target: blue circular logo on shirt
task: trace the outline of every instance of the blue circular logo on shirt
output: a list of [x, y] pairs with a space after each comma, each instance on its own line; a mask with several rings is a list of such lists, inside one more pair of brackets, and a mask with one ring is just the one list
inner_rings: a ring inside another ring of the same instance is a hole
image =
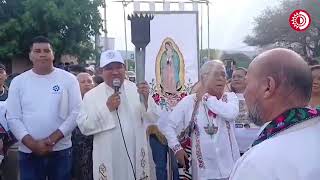
[[58, 92], [60, 89], [61, 88], [57, 85], [56, 85], [54, 86], [53, 87], [53, 91]]

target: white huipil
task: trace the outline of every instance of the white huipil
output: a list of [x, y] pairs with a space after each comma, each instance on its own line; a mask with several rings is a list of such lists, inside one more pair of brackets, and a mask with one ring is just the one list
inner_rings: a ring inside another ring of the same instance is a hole
[[[200, 100], [198, 112], [196, 115], [197, 120], [197, 124], [199, 128], [199, 138], [192, 132], [192, 177], [196, 180], [219, 179], [224, 178], [228, 178], [235, 163], [240, 156], [238, 147], [234, 133], [234, 122], [239, 112], [239, 108], [237, 96], [233, 93], [225, 93], [224, 96], [227, 100], [226, 102], [221, 99], [219, 100], [213, 96], [209, 96], [207, 100]], [[168, 140], [169, 147], [175, 151], [181, 149], [181, 147], [177, 137], [188, 125], [191, 120], [192, 113], [196, 99], [196, 94], [192, 94], [182, 99], [168, 117], [168, 125], [162, 128], [162, 130]], [[218, 131], [212, 136], [206, 133], [205, 128], [208, 124], [210, 120], [214, 125], [218, 127]], [[202, 159], [204, 164], [204, 168], [200, 168], [198, 158], [200, 157], [196, 155], [199, 148], [195, 148], [199, 142]], [[207, 115], [208, 109], [215, 113], [217, 117], [209, 119]], [[199, 141], [197, 141], [197, 137]]]
[[[123, 179], [130, 180], [134, 180], [133, 172], [126, 151], [120, 129], [119, 122], [116, 111], [110, 112], [106, 105], [107, 98], [114, 93], [114, 89], [103, 83], [90, 91], [84, 96], [83, 103], [79, 117], [77, 121], [79, 128], [84, 135], [94, 135], [93, 146], [93, 175], [95, 180], [105, 179], [112, 180], [118, 180]], [[118, 111], [128, 152], [138, 179], [150, 180], [150, 174], [148, 145], [146, 135], [146, 131], [142, 119], [155, 120], [159, 117], [154, 113], [156, 110], [156, 105], [150, 96], [148, 100], [148, 111], [145, 110], [144, 105], [141, 104], [138, 96], [136, 85], [129, 81], [125, 80], [124, 83], [120, 89], [120, 93], [121, 102]]]

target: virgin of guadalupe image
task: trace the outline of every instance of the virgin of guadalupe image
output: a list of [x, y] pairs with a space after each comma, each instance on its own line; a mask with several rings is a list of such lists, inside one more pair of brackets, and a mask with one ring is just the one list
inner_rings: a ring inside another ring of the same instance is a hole
[[160, 72], [156, 74], [161, 76], [159, 77], [158, 78], [158, 82], [160, 86], [161, 91], [168, 94], [175, 94], [182, 88], [183, 82], [181, 78], [182, 77], [183, 79], [183, 77], [184, 69], [182, 73], [181, 69], [183, 62], [182, 56], [178, 48], [175, 44], [172, 39], [168, 38], [166, 38], [162, 44], [163, 47], [160, 50], [158, 54], [157, 61], [160, 57], [160, 62], [158, 61], [160, 66], [161, 67], [156, 69]]

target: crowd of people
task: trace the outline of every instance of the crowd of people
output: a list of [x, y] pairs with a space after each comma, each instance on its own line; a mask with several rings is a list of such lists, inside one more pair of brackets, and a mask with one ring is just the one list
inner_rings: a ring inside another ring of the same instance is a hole
[[[150, 94], [148, 82], [135, 83], [128, 80], [124, 61], [118, 51], [108, 50], [102, 53], [100, 60], [101, 76], [95, 76], [93, 71], [77, 65], [61, 68], [53, 67], [54, 51], [51, 42], [45, 37], [40, 36], [34, 38], [30, 45], [29, 57], [33, 64], [33, 68], [13, 78], [8, 90], [5, 84], [6, 77], [6, 66], [0, 65], [0, 116], [0, 162], [4, 158], [9, 147], [16, 142], [19, 146], [19, 170], [20, 180], [139, 180], [193, 179], [198, 180], [313, 180], [320, 178], [320, 137], [320, 69], [320, 65], [309, 66], [303, 58], [292, 50], [277, 48], [261, 53], [251, 62], [248, 69], [240, 67], [234, 69], [230, 81], [227, 80], [227, 73], [224, 63], [219, 60], [209, 60], [202, 65], [199, 72], [199, 80], [193, 87], [189, 95], [185, 97], [169, 112], [163, 112], [154, 101]], [[244, 142], [238, 133], [239, 129], [256, 129]], [[148, 127], [156, 127], [150, 134]]]

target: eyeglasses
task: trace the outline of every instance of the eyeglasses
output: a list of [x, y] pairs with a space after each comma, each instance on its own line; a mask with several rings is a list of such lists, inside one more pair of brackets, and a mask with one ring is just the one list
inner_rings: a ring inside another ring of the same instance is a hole
[[106, 65], [108, 66], [103, 67], [103, 70], [110, 71], [116, 70], [120, 70], [124, 68], [124, 66], [122, 65], [116, 65], [110, 66]]
[[245, 76], [235, 75], [236, 76], [232, 76], [232, 79], [244, 80], [245, 78]]

